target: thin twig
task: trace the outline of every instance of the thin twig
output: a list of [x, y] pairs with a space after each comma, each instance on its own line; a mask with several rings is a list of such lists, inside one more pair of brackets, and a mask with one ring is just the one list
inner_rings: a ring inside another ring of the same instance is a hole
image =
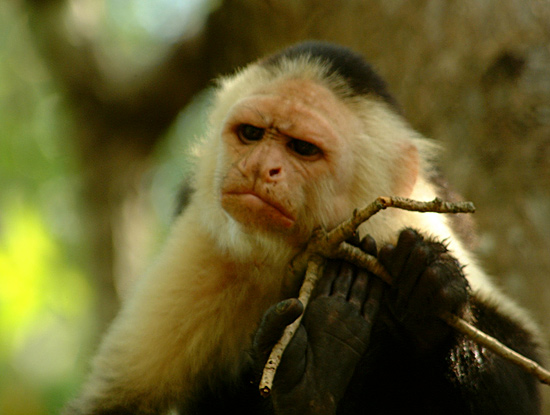
[[[305, 250], [294, 258], [289, 269], [294, 276], [301, 275], [306, 267], [308, 268], [300, 296], [306, 284], [308, 294], [305, 300], [301, 300], [304, 306], [304, 311], [307, 306], [311, 292], [323, 270], [319, 271], [318, 264], [321, 257], [344, 259], [375, 274], [391, 286], [392, 280], [389, 274], [376, 258], [345, 242], [354, 235], [360, 225], [380, 211], [390, 207], [419, 212], [452, 213], [472, 213], [476, 210], [472, 202], [463, 202], [453, 203], [443, 201], [439, 198], [426, 202], [397, 197], [380, 197], [362, 209], [354, 211], [352, 217], [329, 232], [319, 229], [313, 234]], [[446, 314], [440, 317], [458, 331], [470, 337], [475, 341], [483, 345], [496, 354], [516, 364], [529, 373], [533, 374], [542, 382], [550, 385], [550, 373], [535, 362], [519, 354], [460, 318], [451, 314]], [[262, 396], [268, 396], [271, 390], [274, 377], [284, 351], [301, 321], [301, 316], [284, 335], [274, 348], [264, 369], [260, 389]]]
[[[356, 232], [358, 227], [379, 211], [392, 207], [423, 212], [457, 213], [462, 212], [473, 212], [475, 209], [472, 203], [455, 204], [444, 202], [438, 198], [428, 202], [423, 202], [397, 197], [379, 197], [363, 209], [354, 211], [352, 217], [327, 233], [324, 229], [317, 229], [311, 237], [305, 250], [296, 256], [291, 263], [289, 269], [293, 279], [302, 274], [307, 267], [306, 276], [300, 292], [300, 297], [303, 291], [311, 293], [320, 274], [313, 272], [317, 267], [316, 263], [320, 257], [333, 258], [344, 258], [376, 274], [388, 283], [392, 282], [391, 278], [375, 257], [363, 253], [358, 249], [344, 242]], [[301, 317], [285, 329], [282, 337], [272, 350], [264, 369], [259, 387], [262, 396], [268, 396], [271, 390], [275, 374], [283, 353], [294, 334], [301, 321]], [[309, 300], [309, 294], [302, 302], [305, 311]]]
[[450, 213], [454, 214], [459, 213], [471, 213], [475, 212], [475, 205], [471, 202], [446, 202], [439, 198], [436, 198], [431, 201], [420, 201], [399, 197], [385, 197], [383, 196], [376, 199], [364, 208], [359, 211], [354, 211], [352, 217], [335, 228], [327, 234], [326, 239], [332, 244], [338, 244], [349, 239], [356, 231], [359, 226], [380, 211], [390, 207], [406, 210], [420, 212]]
[[[283, 354], [288, 344], [292, 339], [301, 322], [303, 315], [303, 312], [295, 321], [286, 327], [281, 338], [273, 348], [271, 352], [262, 374], [262, 378], [260, 384], [260, 394], [265, 397], [269, 396], [271, 389], [273, 380]], [[304, 281], [300, 290], [298, 298], [305, 308], [309, 302], [309, 299], [318, 279], [323, 273], [326, 261], [323, 257], [317, 255], [310, 257]]]
[[[496, 339], [480, 330], [465, 320], [453, 314], [446, 312], [439, 317], [450, 326], [496, 354], [517, 365], [527, 372], [535, 376], [543, 383], [550, 385], [550, 371], [546, 370], [536, 362], [522, 355], [511, 349]], [[339, 257], [367, 270], [378, 276], [385, 282], [391, 285], [391, 277], [375, 257], [371, 256], [352, 246], [356, 251], [343, 252]], [[384, 271], [380, 274], [378, 273], [380, 269]]]
[[441, 317], [445, 322], [458, 331], [466, 335], [479, 344], [483, 346], [507, 360], [521, 367], [522, 369], [538, 378], [540, 382], [550, 385], [550, 372], [542, 367], [536, 362], [518, 353], [464, 320], [450, 313], [444, 313]]

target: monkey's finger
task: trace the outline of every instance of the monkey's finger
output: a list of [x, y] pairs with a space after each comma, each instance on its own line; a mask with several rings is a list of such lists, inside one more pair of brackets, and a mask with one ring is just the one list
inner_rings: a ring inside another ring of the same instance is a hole
[[373, 324], [379, 309], [381, 297], [382, 297], [384, 285], [382, 281], [378, 278], [370, 278], [370, 285], [368, 297], [363, 306], [362, 314], [364, 318], [372, 327], [372, 323]]
[[334, 282], [331, 295], [340, 297], [347, 301], [350, 291], [354, 278], [355, 270], [355, 266], [346, 262], [341, 263], [340, 271], [337, 277]]
[[396, 247], [390, 244], [388, 244], [381, 248], [378, 257], [381, 262], [393, 278], [398, 278], [409, 256], [411, 251], [419, 239], [423, 238], [416, 232], [410, 229], [406, 229], [400, 233]]
[[279, 340], [286, 326], [295, 321], [303, 312], [304, 308], [302, 303], [297, 298], [291, 298], [280, 302], [269, 308], [264, 315], [259, 327], [254, 338], [254, 347], [261, 353], [269, 353], [274, 344]]
[[358, 233], [355, 232], [351, 237], [345, 241], [351, 245], [359, 247], [361, 243]]
[[407, 261], [404, 265], [400, 275], [397, 277], [395, 282], [391, 288], [393, 296], [395, 294], [394, 311], [395, 315], [399, 318], [403, 316], [409, 305], [409, 301], [420, 277], [425, 271], [428, 261], [429, 251], [422, 241], [418, 241], [417, 245], [412, 249]]
[[325, 267], [323, 274], [319, 280], [314, 291], [313, 297], [319, 297], [323, 296], [327, 297], [331, 295], [333, 284], [335, 280], [338, 276], [340, 271], [341, 263], [343, 263], [339, 260], [328, 260]]
[[377, 256], [377, 245], [375, 240], [371, 235], [367, 235], [361, 240], [360, 247], [361, 249], [368, 254], [373, 256]]
[[350, 289], [348, 302], [353, 305], [361, 312], [363, 305], [369, 294], [369, 280], [370, 278], [368, 273], [366, 270], [360, 269], [358, 271]]

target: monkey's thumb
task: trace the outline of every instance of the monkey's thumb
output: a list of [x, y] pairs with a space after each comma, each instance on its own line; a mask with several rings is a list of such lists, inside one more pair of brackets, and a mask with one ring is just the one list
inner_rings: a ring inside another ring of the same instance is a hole
[[303, 313], [304, 309], [303, 305], [297, 298], [291, 298], [282, 301], [269, 308], [264, 315], [254, 338], [254, 347], [259, 354], [269, 353], [276, 342], [278, 341], [287, 325], [291, 324]]

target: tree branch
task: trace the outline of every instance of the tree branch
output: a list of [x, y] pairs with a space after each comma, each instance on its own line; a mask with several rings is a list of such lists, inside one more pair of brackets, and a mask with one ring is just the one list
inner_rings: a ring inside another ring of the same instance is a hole
[[[277, 369], [285, 349], [293, 337], [300, 324], [304, 314], [302, 313], [295, 321], [286, 327], [281, 338], [273, 348], [266, 364], [264, 368], [260, 385], [265, 385], [264, 387], [260, 386], [260, 393], [265, 397], [269, 396], [271, 390], [271, 386]], [[309, 260], [303, 284], [300, 290], [298, 298], [306, 308], [312, 292], [318, 280], [323, 273], [326, 262], [323, 257], [316, 255], [312, 255]]]
[[446, 323], [461, 333], [466, 335], [479, 344], [485, 347], [498, 355], [522, 368], [522, 369], [538, 378], [540, 382], [550, 385], [550, 372], [542, 367], [536, 362], [518, 353], [464, 320], [450, 313], [444, 313], [441, 317]]
[[[296, 256], [291, 263], [290, 272], [295, 276], [300, 275], [307, 266], [306, 276], [299, 295], [305, 309], [312, 291], [323, 270], [324, 258], [338, 258], [346, 260], [373, 273], [386, 283], [391, 285], [393, 279], [376, 258], [349, 244], [345, 241], [354, 235], [360, 225], [380, 211], [390, 207], [419, 212], [452, 213], [472, 213], [476, 210], [472, 202], [460, 202], [456, 203], [446, 202], [438, 198], [428, 202], [417, 201], [399, 197], [380, 197], [359, 211], [354, 211], [352, 217], [329, 232], [322, 229], [316, 229], [305, 250]], [[455, 315], [446, 313], [440, 317], [453, 328], [477, 342], [498, 355], [521, 367], [525, 371], [534, 375], [542, 382], [550, 385], [550, 373], [535, 362], [514, 351]], [[288, 326], [279, 342], [273, 349], [264, 370], [260, 384], [260, 393], [265, 397], [269, 396], [276, 371], [286, 347], [292, 338], [301, 321], [301, 316], [292, 324]], [[308, 294], [302, 297], [303, 292]]]

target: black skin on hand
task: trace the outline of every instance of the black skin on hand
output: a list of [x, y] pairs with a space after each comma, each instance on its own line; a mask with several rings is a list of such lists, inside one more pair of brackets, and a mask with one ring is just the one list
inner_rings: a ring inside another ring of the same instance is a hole
[[[307, 413], [326, 414], [335, 413], [338, 404], [345, 394], [356, 367], [369, 348], [370, 337], [373, 321], [372, 307], [376, 307], [381, 296], [384, 318], [391, 330], [399, 333], [421, 355], [440, 347], [451, 335], [451, 330], [438, 316], [444, 311], [460, 313], [468, 304], [468, 286], [460, 265], [448, 252], [443, 244], [426, 239], [415, 230], [405, 229], [400, 235], [396, 246], [385, 245], [378, 254], [378, 258], [392, 276], [393, 282], [391, 287], [383, 286], [378, 278], [344, 261], [329, 261], [305, 314], [300, 326], [285, 352], [274, 381], [272, 397], [275, 414]], [[288, 299], [272, 307], [267, 311], [255, 337], [254, 348], [259, 365], [263, 366], [271, 349], [280, 337], [285, 327], [296, 319], [302, 312], [304, 306], [296, 299]], [[376, 244], [372, 238], [368, 237], [361, 242], [361, 248], [372, 255], [376, 255]]]
[[453, 330], [438, 317], [444, 312], [448, 312], [463, 316], [468, 303], [469, 286], [459, 263], [448, 251], [444, 244], [425, 238], [415, 230], [406, 229], [400, 233], [396, 246], [388, 245], [382, 247], [378, 255], [379, 260], [392, 276], [393, 284], [387, 291], [384, 299], [396, 326], [403, 329], [420, 353], [427, 353], [436, 349], [448, 339]]
[[[369, 309], [372, 305], [372, 298], [381, 295], [381, 282], [369, 273], [343, 261], [328, 261], [325, 271], [316, 288], [300, 326], [285, 352], [274, 381], [272, 396], [275, 414], [335, 414], [336, 407], [345, 392], [356, 366], [368, 347], [371, 325]], [[304, 306], [296, 299], [288, 299], [270, 308], [266, 313], [255, 338], [254, 348], [260, 356], [261, 367], [265, 363], [273, 345], [277, 342], [286, 326], [294, 321], [302, 312]], [[376, 244], [372, 238], [365, 238], [360, 247], [368, 252], [376, 254]]]

